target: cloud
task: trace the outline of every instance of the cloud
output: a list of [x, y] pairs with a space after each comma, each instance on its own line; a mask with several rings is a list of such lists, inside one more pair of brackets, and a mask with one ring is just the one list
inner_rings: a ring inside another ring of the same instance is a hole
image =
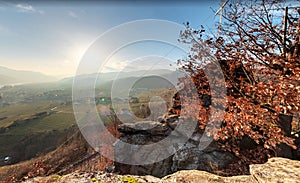
[[141, 57], [137, 59], [127, 60], [122, 60], [121, 58], [115, 57], [110, 58], [105, 64], [102, 69], [101, 72], [119, 72], [121, 71], [128, 72], [140, 70], [150, 71], [153, 70], [167, 69], [172, 70], [176, 70], [177, 67], [176, 60], [172, 60], [171, 58], [167, 58], [159, 56], [155, 56], [151, 55], [149, 56]]
[[75, 12], [71, 11], [68, 11], [68, 15], [74, 18], [78, 18], [78, 16]]
[[28, 4], [18, 4], [17, 3], [16, 8], [18, 8], [20, 12], [25, 12], [34, 13], [38, 13], [42, 14], [45, 12], [41, 10], [39, 10]]

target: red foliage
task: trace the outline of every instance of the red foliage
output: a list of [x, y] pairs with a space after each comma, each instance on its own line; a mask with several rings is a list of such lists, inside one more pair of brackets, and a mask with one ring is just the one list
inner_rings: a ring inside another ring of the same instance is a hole
[[[101, 155], [100, 156], [100, 162], [98, 165], [99, 170], [103, 170], [107, 167], [113, 164], [114, 159], [111, 159], [107, 157], [103, 156], [108, 154], [113, 155], [114, 153], [114, 149], [112, 145], [114, 141], [114, 138], [113, 138], [106, 133], [100, 133], [100, 134], [99, 138], [103, 139], [102, 142], [100, 150]], [[106, 126], [107, 131], [116, 138], [118, 138], [120, 137], [120, 133], [118, 132], [117, 127], [119, 124], [120, 123], [115, 123], [117, 124], [114, 124]], [[111, 157], [113, 158], [113, 156]], [[105, 155], [102, 155], [103, 154]]]
[[[196, 30], [186, 24], [186, 30], [181, 33], [181, 41], [192, 46], [190, 53], [186, 59], [178, 61], [182, 66], [183, 70], [187, 71], [197, 88], [197, 94], [193, 98], [198, 97], [199, 105], [190, 105], [185, 107], [186, 116], [192, 116], [197, 108], [199, 112], [198, 122], [201, 129], [208, 128], [206, 135], [213, 136], [222, 149], [235, 153], [245, 165], [258, 161], [262, 162], [266, 160], [266, 156], [273, 156], [278, 144], [283, 143], [295, 148], [291, 132], [284, 127], [290, 125], [288, 120], [281, 123], [278, 116], [283, 115], [291, 116], [299, 113], [300, 105], [300, 26], [300, 11], [291, 10], [289, 16], [289, 26], [283, 35], [281, 22], [271, 13], [278, 13], [269, 9], [285, 5], [280, 1], [263, 1], [261, 5], [241, 1], [235, 4], [231, 3], [226, 7], [224, 17], [225, 21], [222, 27], [220, 37], [209, 37], [203, 38], [204, 29]], [[218, 73], [218, 65], [224, 76], [227, 90], [225, 96], [220, 93], [220, 88], [215, 83], [222, 83], [222, 79]], [[252, 149], [242, 150], [241, 146], [245, 138], [249, 138], [257, 145]], [[212, 104], [208, 106], [204, 105], [203, 95], [214, 96]], [[185, 100], [190, 100], [192, 95], [189, 91], [185, 93]], [[191, 83], [186, 82], [187, 78], [182, 78], [187, 88], [191, 88]], [[216, 59], [211, 58], [208, 53], [212, 51]], [[226, 109], [221, 107], [225, 97]], [[224, 118], [220, 118], [222, 112], [226, 112]], [[287, 41], [282, 42], [284, 35]], [[211, 51], [204, 47], [205, 43]], [[211, 81], [215, 82], [213, 88]], [[277, 10], [283, 12], [283, 9]]]

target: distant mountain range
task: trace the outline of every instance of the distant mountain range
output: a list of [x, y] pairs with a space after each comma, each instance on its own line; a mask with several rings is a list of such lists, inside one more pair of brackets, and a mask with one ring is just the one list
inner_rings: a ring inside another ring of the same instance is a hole
[[[171, 83], [178, 83], [178, 78], [183, 76], [183, 73], [179, 71], [174, 71], [166, 69], [160, 69], [158, 70], [149, 70], [151, 71], [142, 70], [127, 72], [111, 72], [98, 74], [98, 73], [83, 75], [76, 76], [76, 80], [84, 86], [85, 83], [89, 83], [91, 81], [95, 81], [95, 78], [97, 78], [96, 82], [95, 82], [96, 86], [103, 88], [111, 88], [113, 83], [123, 87], [124, 88], [135, 83], [137, 84], [136, 87], [143, 88], [149, 87], [153, 88], [166, 87], [166, 86], [171, 87]], [[68, 78], [61, 79], [59, 83], [63, 85], [72, 85], [74, 77], [68, 77]]]
[[[37, 72], [16, 70], [11, 69], [0, 66], [0, 89], [1, 85], [22, 84], [33, 83], [37, 83], [37, 87], [39, 86], [43, 88], [54, 89], [71, 89], [75, 77], [76, 79], [81, 85], [80, 87], [85, 88], [87, 83], [94, 82], [96, 87], [98, 91], [103, 91], [109, 94], [112, 88], [118, 89], [121, 92], [125, 91], [130, 86], [136, 89], [140, 89], [171, 88], [178, 83], [178, 78], [182, 77], [183, 73], [179, 71], [170, 70], [166, 69], [150, 70], [142, 70], [127, 72], [117, 72], [97, 73], [81, 75], [77, 76], [69, 77], [59, 80], [54, 77], [45, 75], [41, 73]], [[95, 83], [95, 78], [97, 79]]]
[[0, 85], [14, 84], [23, 83], [39, 83], [56, 81], [57, 79], [57, 78], [50, 76], [48, 76], [38, 72], [29, 71], [17, 70], [11, 69], [4, 67], [0, 66]]

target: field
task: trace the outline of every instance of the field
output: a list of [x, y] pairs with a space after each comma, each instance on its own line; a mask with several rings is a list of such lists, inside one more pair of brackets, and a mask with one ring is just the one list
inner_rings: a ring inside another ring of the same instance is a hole
[[[58, 103], [34, 103], [32, 104], [15, 104], [5, 107], [0, 108], [1, 118], [3, 115], [7, 119], [2, 120], [0, 124], [1, 133], [0, 134], [0, 158], [7, 156], [13, 157], [15, 161], [24, 160], [18, 156], [33, 157], [37, 154], [43, 153], [45, 149], [51, 148], [52, 150], [59, 142], [64, 137], [63, 132], [75, 124], [75, 121], [71, 105], [66, 105]], [[23, 148], [26, 148], [26, 146], [31, 148], [22, 153], [16, 152]]]
[[[35, 84], [31, 85], [21, 85], [10, 87], [4, 87], [0, 89], [0, 145], [0, 159], [7, 156], [12, 157], [12, 164], [33, 158], [51, 151], [55, 149], [68, 138], [67, 132], [72, 128], [77, 127], [73, 112], [73, 108], [71, 100], [71, 89], [65, 85], [63, 87], [57, 84]], [[166, 112], [167, 108], [171, 105], [173, 95], [176, 90], [168, 89], [162, 89], [156, 88], [130, 93], [130, 95], [139, 99], [136, 101], [126, 101], [112, 105], [111, 101], [106, 103], [99, 102], [101, 97], [96, 98], [98, 112], [103, 122], [107, 125], [128, 120], [135, 121], [142, 120], [147, 117], [147, 120], [157, 120], [158, 115], [154, 115], [161, 111]], [[128, 102], [131, 114], [134, 114], [134, 118], [123, 110]], [[111, 92], [101, 92], [106, 96]], [[116, 114], [121, 115], [120, 121]], [[0, 161], [0, 166], [6, 164]], [[167, 102], [160, 102], [164, 100]]]

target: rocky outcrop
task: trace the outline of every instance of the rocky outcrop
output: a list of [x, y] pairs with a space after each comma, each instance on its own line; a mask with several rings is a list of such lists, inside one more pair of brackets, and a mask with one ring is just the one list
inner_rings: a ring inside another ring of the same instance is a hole
[[292, 160], [281, 158], [270, 158], [267, 163], [263, 164], [260, 164], [250, 165], [250, 174], [254, 177], [257, 182], [262, 183], [276, 183], [280, 182], [289, 183], [293, 183], [300, 182], [300, 161]]
[[224, 177], [213, 174], [207, 172], [196, 170], [182, 170], [170, 175], [168, 175], [160, 179], [149, 175], [145, 176], [120, 175], [116, 174], [101, 172], [97, 172], [81, 173], [77, 172], [66, 175], [61, 176], [57, 175], [53, 175], [48, 177], [39, 177], [35, 178], [25, 181], [27, 183], [50, 183], [54, 182], [61, 183], [67, 183], [71, 182], [82, 183], [90, 182], [117, 183], [136, 182], [165, 183], [181, 183], [185, 182], [194, 183], [229, 183], [233, 182], [238, 183], [277, 183], [281, 182], [288, 183], [300, 183], [300, 161], [291, 160], [282, 158], [271, 158], [267, 163], [263, 164], [259, 164], [251, 165], [250, 168], [251, 175], [238, 176], [228, 177]]
[[[119, 142], [115, 144], [115, 160], [117, 157], [117, 161], [115, 163], [115, 171], [116, 171], [122, 174], [148, 175], [153, 175], [159, 177], [166, 175], [171, 173], [172, 159], [171, 157], [165, 159], [165, 160], [157, 162], [153, 164], [147, 165], [131, 165], [118, 163], [118, 161], [136, 162], [135, 158], [139, 159], [142, 156], [149, 157], [150, 153], [137, 148], [140, 146], [136, 146], [136, 148], [128, 148], [123, 145], [120, 141], [130, 144], [137, 145], [146, 145], [154, 143], [159, 141], [165, 138], [171, 131], [169, 127], [164, 124], [158, 122], [150, 121], [144, 121], [132, 124], [124, 124], [118, 127], [118, 129], [121, 134]], [[161, 153], [165, 150], [159, 149]]]
[[[197, 128], [191, 129], [192, 133], [191, 137], [189, 138], [183, 134], [177, 131], [176, 127], [185, 122], [179, 122], [179, 117], [174, 114], [169, 116], [160, 122], [146, 121], [120, 125], [118, 129], [121, 134], [120, 140], [115, 145], [115, 171], [121, 174], [148, 175], [152, 175], [158, 177], [162, 177], [180, 170], [190, 170], [194, 169], [212, 172], [222, 169], [234, 160], [234, 156], [230, 153], [220, 150], [215, 143], [211, 143], [205, 148], [199, 143], [201, 138], [203, 143], [207, 143], [203, 141], [202, 134]], [[160, 146], [155, 150], [157, 154], [161, 154], [165, 153], [174, 152], [164, 159], [151, 164], [139, 165], [131, 165], [124, 163], [118, 163], [121, 162], [136, 162], [140, 159], [145, 159], [157, 158], [153, 156], [152, 149], [148, 152], [148, 151], [143, 150], [144, 146], [134, 146], [135, 145], [149, 145], [166, 139], [167, 137], [171, 139], [176, 139], [169, 145], [172, 147]], [[133, 148], [124, 147], [124, 142], [133, 145]], [[209, 144], [211, 139], [207, 139]]]
[[[214, 173], [223, 169], [237, 159], [232, 153], [225, 152], [218, 147], [214, 141], [204, 135], [204, 133], [197, 126], [193, 129], [192, 124], [189, 129], [192, 133], [191, 135], [184, 134], [177, 130], [178, 126], [189, 123], [190, 122], [185, 122], [180, 118], [181, 108], [181, 103], [178, 91], [173, 98], [173, 106], [169, 109], [167, 114], [163, 117], [158, 118], [158, 122], [152, 121], [146, 121], [122, 124], [118, 129], [121, 134], [119, 141], [115, 145], [115, 170], [121, 174], [148, 175], [152, 175], [158, 177], [162, 177], [181, 170], [202, 170]], [[299, 156], [299, 150], [293, 151], [292, 148], [284, 144], [280, 144], [275, 150], [275, 154], [280, 157], [293, 159]], [[167, 138], [178, 139], [174, 141], [171, 141], [171, 147], [163, 146], [165, 145], [159, 146], [154, 150], [150, 148], [147, 152], [141, 145], [147, 145], [157, 143], [167, 139]], [[155, 154], [161, 154], [168, 153], [173, 152], [171, 155], [161, 160], [154, 163], [145, 163], [144, 165], [140, 165], [135, 164], [138, 160], [155, 159]], [[287, 123], [285, 126], [281, 126], [287, 135], [291, 133], [291, 128], [290, 123], [292, 119], [291, 116], [283, 115], [279, 115], [279, 123]], [[258, 145], [249, 136], [245, 135], [242, 140], [241, 149], [253, 149]], [[211, 105], [211, 97], [208, 95], [202, 95], [201, 99], [204, 107]], [[123, 142], [133, 145], [130, 148], [125, 146]]]

